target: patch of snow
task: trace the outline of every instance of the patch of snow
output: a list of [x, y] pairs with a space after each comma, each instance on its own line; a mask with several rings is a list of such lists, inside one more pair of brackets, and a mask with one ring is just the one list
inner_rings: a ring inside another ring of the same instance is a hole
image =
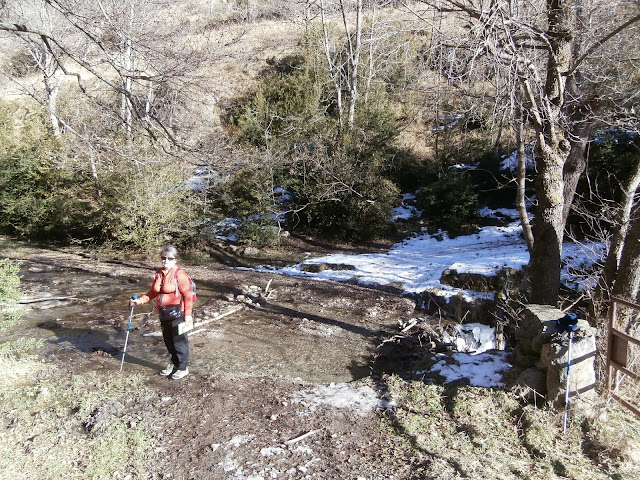
[[491, 218], [502, 219], [506, 218], [515, 221], [519, 219], [519, 212], [515, 209], [508, 209], [506, 208], [492, 209], [488, 207], [483, 207], [477, 211], [478, 215], [482, 217]]
[[239, 446], [249, 442], [253, 437], [253, 435], [236, 435], [229, 440], [228, 444], [232, 446], [237, 448]]
[[364, 416], [372, 411], [382, 409], [388, 409], [394, 406], [392, 402], [388, 402], [379, 398], [377, 393], [373, 388], [366, 386], [356, 387], [347, 383], [332, 383], [328, 385], [320, 385], [313, 389], [300, 391], [292, 395], [291, 402], [305, 405], [309, 410], [314, 411], [321, 405], [326, 405], [338, 408], [347, 408], [355, 410], [358, 415]]
[[461, 379], [468, 379], [471, 386], [483, 387], [487, 388], [504, 386], [502, 379], [502, 373], [510, 369], [511, 365], [507, 361], [509, 353], [501, 351], [493, 351], [474, 355], [457, 352], [450, 354], [441, 354], [437, 357], [451, 357], [449, 358], [443, 358], [431, 368], [431, 372], [439, 374], [446, 378], [445, 383], [449, 383]]
[[313, 454], [313, 450], [309, 447], [306, 445], [300, 445], [296, 447], [295, 446], [295, 451], [302, 454], [307, 455], [311, 455]]
[[455, 344], [457, 352], [469, 352], [476, 355], [496, 348], [495, 337], [495, 328], [478, 323], [469, 323], [454, 326], [459, 335], [453, 337], [445, 331], [443, 333], [443, 340], [447, 343]]
[[[372, 254], [334, 254], [316, 258], [307, 258], [303, 263], [278, 269], [266, 266], [256, 269], [273, 273], [312, 277], [319, 280], [344, 282], [356, 280], [359, 284], [379, 286], [390, 285], [399, 286], [405, 295], [416, 295], [427, 291], [447, 300], [458, 295], [471, 302], [480, 299], [493, 299], [495, 294], [455, 288], [440, 282], [443, 272], [448, 269], [458, 272], [491, 276], [505, 268], [520, 269], [529, 262], [529, 255], [519, 220], [503, 227], [485, 227], [475, 234], [451, 238], [445, 233], [434, 234], [422, 233], [393, 245], [389, 251]], [[500, 386], [501, 372], [509, 368], [504, 352], [488, 353], [495, 345], [495, 334], [475, 325], [461, 325], [461, 336], [467, 337], [460, 349], [472, 351], [474, 355], [459, 352], [452, 357], [457, 365], [447, 365], [443, 360], [433, 367], [450, 381], [460, 378], [469, 378], [472, 386]], [[372, 389], [365, 387], [356, 390], [346, 384], [332, 385], [299, 393], [294, 401], [308, 404], [312, 410], [323, 404], [344, 408], [354, 408], [362, 414], [373, 409], [390, 407], [380, 400]], [[582, 274], [602, 258], [605, 246], [597, 243], [576, 243], [566, 242], [563, 246], [561, 281], [565, 284], [578, 289], [587, 288], [589, 276]], [[352, 265], [352, 270], [325, 270], [318, 272], [302, 271], [302, 264]], [[517, 217], [513, 210], [494, 212], [485, 209], [484, 214], [497, 214]]]
[[[518, 169], [517, 152], [516, 150], [509, 155], [502, 156], [502, 160], [500, 170], [505, 171], [509, 171], [514, 172]], [[533, 153], [533, 144], [525, 146], [525, 161], [526, 169], [530, 170], [534, 170], [536, 165]]]
[[408, 193], [404, 195], [400, 206], [393, 209], [393, 212], [391, 220], [393, 221], [404, 220], [409, 220], [415, 217], [420, 217], [422, 212], [416, 208], [413, 204], [416, 199], [416, 195], [412, 193]]
[[[299, 264], [278, 269], [268, 266], [258, 266], [255, 270], [281, 274], [312, 277], [321, 280], [346, 282], [355, 280], [362, 285], [375, 286], [396, 285], [401, 287], [405, 295], [416, 295], [428, 291], [448, 299], [458, 295], [468, 300], [495, 298], [493, 293], [479, 292], [451, 287], [440, 282], [443, 272], [452, 269], [460, 273], [480, 274], [488, 276], [495, 275], [504, 268], [520, 269], [529, 263], [529, 255], [520, 222], [516, 221], [506, 226], [500, 227], [493, 226], [485, 227], [475, 234], [451, 238], [445, 233], [431, 234], [423, 233], [404, 240], [392, 246], [389, 251], [371, 254], [334, 254], [308, 259]], [[593, 243], [576, 244], [567, 241], [563, 246], [563, 263], [562, 280], [566, 285], [579, 284], [582, 280], [574, 272], [583, 270], [597, 261], [604, 250], [603, 244]], [[302, 271], [302, 264], [352, 265], [354, 269], [344, 270], [325, 270], [318, 272]]]
[[277, 455], [284, 453], [284, 449], [280, 447], [265, 447], [260, 450], [260, 453], [262, 456], [269, 457]]
[[[310, 276], [318, 279], [340, 281], [347, 281], [355, 278], [360, 284], [378, 286], [393, 284], [402, 286], [405, 294], [419, 294], [429, 289], [439, 289], [449, 296], [461, 295], [475, 297], [475, 293], [441, 284], [440, 279], [444, 270], [451, 269], [454, 264], [459, 273], [480, 273], [495, 272], [505, 267], [520, 268], [528, 263], [529, 256], [525, 242], [521, 237], [521, 228], [517, 222], [505, 227], [485, 227], [477, 234], [449, 239], [446, 233], [431, 235], [426, 233], [414, 236], [392, 246], [388, 252], [358, 255], [348, 254], [335, 254], [304, 260], [305, 264], [344, 264], [353, 266], [354, 270], [325, 270], [321, 272], [306, 272], [301, 269], [302, 264], [275, 270], [269, 267], [258, 267], [259, 270], [291, 275]], [[487, 297], [486, 293], [482, 292], [479, 297]]]

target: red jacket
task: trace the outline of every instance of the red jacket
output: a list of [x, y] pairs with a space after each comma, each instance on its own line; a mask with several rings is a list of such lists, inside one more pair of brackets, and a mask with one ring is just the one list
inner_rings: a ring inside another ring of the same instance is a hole
[[177, 305], [182, 302], [182, 309], [185, 315], [192, 315], [193, 307], [193, 296], [189, 279], [187, 275], [184, 271], [180, 270], [177, 277], [178, 289], [177, 296], [174, 282], [175, 272], [178, 266], [176, 265], [165, 274], [162, 268], [156, 271], [150, 290], [140, 298], [142, 305], [157, 297], [156, 304], [157, 307], [164, 306]]

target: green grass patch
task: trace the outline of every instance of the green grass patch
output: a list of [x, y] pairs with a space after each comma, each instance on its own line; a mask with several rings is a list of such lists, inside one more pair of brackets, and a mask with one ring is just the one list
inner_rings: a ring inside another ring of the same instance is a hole
[[0, 332], [4, 332], [16, 324], [20, 319], [24, 312], [24, 310], [17, 302], [21, 295], [20, 287], [19, 264], [8, 259], [0, 259]]

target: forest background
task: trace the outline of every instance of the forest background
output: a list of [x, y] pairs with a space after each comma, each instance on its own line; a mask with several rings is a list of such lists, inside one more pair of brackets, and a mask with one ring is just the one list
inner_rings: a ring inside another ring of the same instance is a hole
[[[453, 0], [421, 1], [345, 0], [287, 1], [117, 1], [23, 0], [2, 3], [0, 29], [3, 41], [0, 170], [0, 232], [35, 239], [149, 251], [169, 241], [184, 249], [201, 248], [214, 240], [219, 222], [228, 217], [240, 218], [239, 240], [257, 247], [280, 242], [285, 234], [301, 234], [360, 244], [400, 234], [389, 219], [405, 193], [414, 193], [422, 227], [458, 234], [478, 227], [477, 208], [502, 201], [518, 207], [531, 256], [528, 272], [530, 302], [554, 304], [559, 297], [562, 241], [568, 233], [578, 240], [594, 236], [609, 247], [595, 274], [599, 281], [593, 304], [603, 304], [611, 293], [635, 300], [640, 282], [637, 250], [640, 224], [633, 212], [640, 171], [637, 143], [638, 48], [637, 33], [640, 9], [636, 1], [469, 2]], [[518, 151], [519, 170], [506, 175], [499, 169], [501, 157]], [[255, 29], [273, 28], [269, 43], [255, 43]], [[476, 166], [473, 171], [457, 168], [461, 164]]]

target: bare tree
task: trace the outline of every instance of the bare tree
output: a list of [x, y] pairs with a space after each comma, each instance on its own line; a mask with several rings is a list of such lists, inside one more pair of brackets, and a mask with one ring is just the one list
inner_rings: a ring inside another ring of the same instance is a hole
[[[397, 23], [393, 31], [388, 26], [377, 20], [381, 2], [365, 2], [358, 0], [351, 2], [344, 0], [319, 0], [317, 6], [322, 27], [321, 42], [328, 74], [333, 86], [340, 127], [353, 130], [358, 104], [366, 103], [374, 79], [384, 71], [384, 64], [386, 59], [392, 58], [393, 53], [384, 47], [389, 41], [393, 34], [397, 35], [402, 32]], [[332, 22], [336, 15], [340, 18], [341, 28], [336, 27], [337, 21]], [[306, 16], [310, 16], [308, 8]]]
[[[106, 117], [114, 119], [124, 130], [129, 138], [146, 138], [168, 151], [176, 147], [191, 149], [188, 127], [176, 128], [176, 97], [188, 95], [197, 88], [198, 78], [193, 74], [202, 59], [202, 52], [190, 48], [189, 44], [177, 42], [173, 31], [166, 24], [161, 27], [159, 18], [154, 17], [154, 10], [165, 5], [164, 0], [154, 0], [119, 2], [112, 0], [101, 0], [95, 3], [77, 2], [73, 0], [45, 0], [40, 9], [56, 21], [57, 30], [47, 30], [42, 23], [33, 21], [22, 13], [34, 8], [16, 9], [6, 13], [7, 22], [0, 23], [0, 31], [9, 32], [34, 44], [38, 44], [50, 59], [49, 63], [57, 66], [59, 74], [74, 77], [81, 94], [96, 108], [101, 109]], [[80, 135], [79, 125], [65, 124], [66, 129]], [[118, 106], [112, 101], [114, 93], [121, 99]]]

